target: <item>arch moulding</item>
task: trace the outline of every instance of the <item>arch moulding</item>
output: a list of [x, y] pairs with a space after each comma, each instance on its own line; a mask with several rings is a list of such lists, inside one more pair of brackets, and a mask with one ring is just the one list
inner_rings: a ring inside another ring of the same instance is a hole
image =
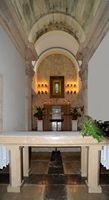
[[40, 54], [40, 56], [39, 56], [34, 69], [35, 73], [37, 73], [37, 70], [40, 64], [47, 56], [55, 54], [61, 54], [65, 56], [70, 59], [76, 68], [78, 73], [79, 71], [79, 66], [78, 62], [75, 57], [71, 52], [66, 49], [58, 48], [51, 48], [49, 49], [48, 49]]

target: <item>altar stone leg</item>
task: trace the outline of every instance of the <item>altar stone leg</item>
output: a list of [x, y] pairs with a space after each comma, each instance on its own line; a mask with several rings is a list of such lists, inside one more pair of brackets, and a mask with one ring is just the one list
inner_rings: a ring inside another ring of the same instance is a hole
[[100, 185], [99, 184], [99, 175], [100, 159], [100, 151], [102, 147], [99, 145], [91, 145], [93, 146], [89, 146], [88, 159], [88, 184], [87, 182], [88, 186], [88, 192], [91, 193], [101, 193], [102, 191], [102, 189]]
[[29, 175], [29, 147], [24, 147], [23, 150], [23, 176], [28, 177]]
[[81, 176], [83, 177], [87, 177], [87, 172], [88, 163], [88, 159], [87, 155], [88, 157], [87, 152], [87, 147], [83, 146], [82, 148], [81, 146]]
[[21, 161], [20, 150], [19, 146], [13, 145], [12, 146], [8, 146], [9, 151], [10, 163], [10, 183], [8, 187], [7, 188], [7, 192], [20, 192], [21, 180]]

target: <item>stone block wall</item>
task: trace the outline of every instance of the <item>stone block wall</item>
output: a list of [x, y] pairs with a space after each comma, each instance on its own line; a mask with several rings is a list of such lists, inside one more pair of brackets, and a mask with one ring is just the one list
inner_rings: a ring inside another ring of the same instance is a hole
[[[39, 106], [43, 106], [44, 103], [56, 104], [60, 104], [69, 103], [73, 106], [78, 106], [82, 105], [82, 101], [80, 89], [81, 89], [81, 82], [79, 78], [78, 72], [71, 60], [64, 55], [58, 54], [53, 54], [55, 55], [50, 55], [43, 60], [38, 67], [36, 77], [37, 81], [36, 82], [40, 84], [47, 84], [47, 88], [48, 92], [47, 94], [38, 94], [34, 95], [33, 100], [33, 107], [34, 105]], [[50, 98], [50, 76], [64, 76], [64, 89], [65, 93], [64, 98]], [[77, 88], [78, 92], [77, 94], [69, 94], [65, 91], [72, 89], [67, 87], [67, 84], [71, 84], [73, 83], [77, 83], [78, 89]], [[38, 92], [37, 90], [36, 92]]]

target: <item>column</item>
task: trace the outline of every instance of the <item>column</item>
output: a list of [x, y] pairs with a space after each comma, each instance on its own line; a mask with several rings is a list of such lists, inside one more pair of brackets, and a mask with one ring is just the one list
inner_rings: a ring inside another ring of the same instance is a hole
[[21, 182], [21, 160], [20, 147], [15, 145], [11, 145], [13, 146], [8, 146], [9, 151], [10, 167], [10, 183], [8, 187], [7, 188], [7, 192], [20, 192]]
[[86, 61], [84, 57], [81, 67], [81, 70], [79, 74], [82, 82], [82, 87], [80, 93], [81, 91], [83, 106], [84, 104], [84, 114], [86, 115], [87, 114], [88, 102], [88, 66], [87, 59]]
[[0, 131], [2, 131], [3, 127], [3, 76], [4, 75], [0, 74]]
[[26, 61], [25, 77], [25, 129], [27, 130], [31, 130], [31, 123], [32, 107], [31, 103], [32, 95], [32, 91], [31, 93], [32, 89], [32, 77], [34, 73], [32, 67], [31, 63], [28, 61]]
[[87, 173], [88, 161], [88, 156], [87, 153], [88, 153], [87, 149], [88, 151], [87, 147], [83, 146], [82, 148], [81, 146], [81, 176], [83, 177], [87, 177]]
[[24, 147], [23, 150], [23, 175], [24, 177], [28, 177], [29, 175], [29, 170], [30, 172], [29, 165], [29, 147]]
[[[26, 60], [25, 78], [25, 130], [29, 131], [30, 129], [31, 131], [31, 124], [32, 108], [31, 102], [32, 94], [32, 78], [34, 73], [33, 71], [30, 59], [30, 60]], [[29, 165], [29, 147], [24, 147], [23, 150], [23, 176], [29, 176], [29, 170], [30, 172]]]
[[88, 179], [87, 183], [88, 187], [88, 192], [91, 193], [101, 193], [102, 191], [101, 186], [99, 184], [99, 176], [100, 160], [100, 151], [102, 148], [102, 146], [100, 145], [91, 145], [93, 146], [89, 146], [88, 159]]

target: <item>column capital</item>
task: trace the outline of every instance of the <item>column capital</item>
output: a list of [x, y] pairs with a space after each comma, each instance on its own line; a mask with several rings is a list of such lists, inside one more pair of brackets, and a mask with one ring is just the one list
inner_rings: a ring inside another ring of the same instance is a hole
[[79, 75], [82, 81], [89, 79], [88, 78], [88, 63], [84, 61], [83, 62], [81, 66], [81, 68], [79, 72]]
[[26, 47], [25, 52], [25, 61], [29, 61], [31, 64], [32, 60], [37, 60], [38, 58], [38, 56], [35, 49], [32, 44], [28, 43], [30, 44]]
[[30, 77], [33, 77], [34, 73], [35, 73], [32, 67], [32, 63], [28, 60], [26, 60], [25, 63], [25, 74]]
[[88, 48], [83, 48], [79, 51], [78, 52], [76, 56], [77, 60], [80, 61], [78, 60], [82, 61], [82, 63], [81, 67], [84, 68], [84, 66], [88, 65]]

